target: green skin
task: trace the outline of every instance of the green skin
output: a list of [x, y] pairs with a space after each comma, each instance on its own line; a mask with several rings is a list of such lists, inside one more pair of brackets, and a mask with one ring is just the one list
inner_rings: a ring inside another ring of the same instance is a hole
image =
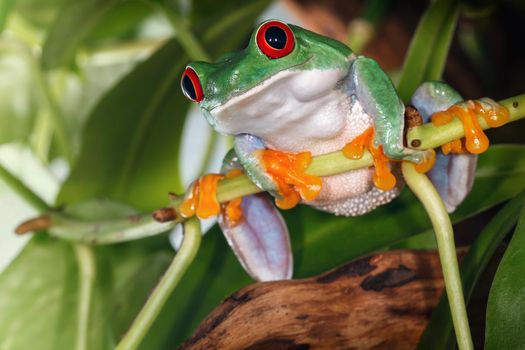
[[[267, 174], [254, 152], [268, 147], [289, 152], [308, 151], [318, 154], [340, 149], [370, 126], [374, 127], [376, 146], [381, 145], [388, 158], [419, 163], [424, 160], [432, 151], [418, 151], [403, 147], [404, 107], [390, 79], [374, 60], [356, 55], [342, 43], [316, 34], [297, 26], [289, 25], [295, 39], [293, 50], [283, 57], [270, 59], [257, 45], [257, 29], [252, 36], [248, 47], [240, 52], [228, 54], [214, 63], [195, 62], [188, 64], [198, 76], [204, 94], [199, 105], [211, 126], [218, 131], [235, 135], [235, 148], [224, 159], [222, 172], [242, 167], [254, 183], [276, 197], [280, 196], [273, 178]], [[242, 198], [244, 221], [232, 227], [223, 213], [219, 214], [219, 225], [246, 271], [257, 280], [273, 280], [290, 278], [292, 273], [292, 259], [287, 229], [279, 213], [271, 204], [270, 199], [261, 195], [251, 195]], [[319, 197], [310, 204], [319, 209], [341, 215], [361, 215], [393, 199], [400, 192], [398, 187], [386, 192], [380, 191], [371, 185], [372, 173], [364, 169], [343, 174], [339, 176], [323, 178], [323, 188]], [[412, 102], [427, 120], [433, 112], [446, 109], [461, 98], [444, 83], [431, 82], [422, 85], [416, 92]], [[468, 182], [449, 179], [447, 169], [454, 168], [452, 157], [439, 156], [440, 166], [435, 167], [441, 195], [446, 199], [451, 183], [467, 184], [463, 192], [468, 194]], [[467, 174], [462, 168], [475, 169], [456, 162], [461, 167], [455, 174]], [[362, 188], [363, 183], [373, 187]]]
[[[403, 146], [404, 107], [390, 79], [374, 60], [356, 55], [345, 45], [335, 40], [314, 33], [297, 26], [289, 25], [295, 37], [295, 46], [292, 52], [286, 56], [278, 59], [270, 59], [257, 47], [255, 30], [247, 48], [238, 52], [225, 55], [215, 63], [193, 62], [188, 65], [196, 72], [203, 88], [204, 99], [198, 104], [211, 126], [217, 129], [219, 122], [213, 113], [213, 109], [226, 103], [233, 98], [241, 95], [280, 72], [336, 69], [345, 72], [346, 76], [337, 87], [360, 102], [365, 112], [374, 118], [375, 146], [382, 145], [385, 153], [390, 159], [405, 160], [420, 163], [426, 158], [429, 152], [412, 150]], [[257, 163], [253, 156], [242, 149], [235, 147], [242, 165], [248, 170], [248, 174], [259, 185], [276, 196], [275, 186]]]

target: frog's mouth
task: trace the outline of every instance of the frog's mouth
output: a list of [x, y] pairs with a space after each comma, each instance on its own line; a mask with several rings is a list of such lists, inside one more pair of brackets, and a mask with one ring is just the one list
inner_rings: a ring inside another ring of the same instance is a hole
[[[215, 106], [206, 113], [209, 122], [217, 131], [228, 134], [250, 133], [262, 136], [263, 133], [279, 132], [283, 128], [298, 122], [306, 115], [311, 115], [322, 103], [326, 103], [328, 96], [337, 89], [347, 74], [347, 70], [334, 68], [328, 69], [292, 69], [288, 68], [275, 74], [253, 87], [228, 99], [225, 103]], [[304, 62], [293, 67], [297, 67], [308, 63]]]
[[313, 57], [309, 56], [303, 62], [292, 65], [274, 73], [274, 74], [262, 80], [255, 85], [246, 89], [247, 90], [237, 92], [230, 95], [225, 102], [214, 104], [211, 108], [207, 108], [210, 113], [214, 113], [224, 107], [224, 106], [232, 104], [232, 101], [238, 100], [238, 98], [247, 95], [253, 94], [255, 90], [264, 86], [267, 88], [272, 85], [267, 83], [278, 75], [286, 71], [300, 71], [302, 66], [306, 66], [309, 62], [310, 63]]

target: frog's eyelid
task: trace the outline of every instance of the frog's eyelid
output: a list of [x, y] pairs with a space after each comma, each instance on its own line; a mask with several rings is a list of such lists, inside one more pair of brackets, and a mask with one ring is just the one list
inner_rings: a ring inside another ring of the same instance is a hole
[[[293, 51], [295, 44], [295, 38], [293, 33], [289, 26], [280, 21], [275, 20], [271, 20], [264, 23], [259, 27], [255, 36], [257, 45], [260, 50], [263, 53], [271, 59], [281, 58], [287, 55]], [[284, 43], [283, 40], [283, 33], [284, 35]]]
[[185, 70], [181, 78], [181, 88], [185, 96], [191, 100], [198, 103], [204, 98], [202, 87], [199, 77], [195, 71], [192, 67], [188, 66]]

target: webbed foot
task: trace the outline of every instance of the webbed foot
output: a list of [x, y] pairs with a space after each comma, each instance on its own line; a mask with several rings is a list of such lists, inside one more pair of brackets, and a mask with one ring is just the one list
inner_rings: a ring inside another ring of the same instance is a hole
[[465, 152], [465, 148], [470, 153], [481, 153], [488, 147], [488, 141], [477, 120], [476, 113], [483, 115], [490, 126], [498, 126], [504, 124], [508, 119], [508, 111], [490, 99], [483, 99], [476, 101], [461, 102], [462, 98], [456, 91], [444, 82], [432, 81], [423, 84], [416, 90], [412, 98], [412, 103], [417, 109], [423, 118], [423, 122], [428, 122], [432, 119], [432, 123], [443, 124], [449, 123], [456, 115], [464, 121], [466, 139], [456, 140], [444, 146], [438, 152], [435, 166], [430, 171], [428, 175], [443, 199], [448, 211], [452, 212], [465, 198], [472, 188], [475, 173], [477, 158], [476, 154], [458, 154]]
[[480, 154], [486, 151], [489, 146], [489, 142], [488, 138], [482, 129], [477, 118], [477, 114], [482, 115], [488, 125], [492, 127], [498, 127], [508, 122], [509, 118], [508, 110], [491, 99], [486, 98], [475, 101], [470, 100], [453, 105], [446, 110], [434, 113], [431, 119], [433, 124], [437, 126], [445, 125], [452, 121], [454, 117], [458, 117], [463, 125], [465, 136], [464, 143], [460, 140], [455, 140], [442, 146], [442, 151], [444, 154], [455, 153], [464, 153], [464, 149], [473, 154]]
[[277, 185], [278, 191], [278, 195], [275, 201], [277, 206], [282, 209], [288, 209], [297, 205], [301, 199], [312, 201], [318, 196], [321, 190], [322, 182], [320, 177], [306, 174], [305, 171], [311, 162], [311, 152], [289, 153], [266, 149], [257, 151], [256, 156], [259, 158], [263, 168], [271, 177]]
[[[246, 272], [256, 280], [263, 281], [291, 279], [293, 270], [293, 261], [288, 230], [284, 221], [278, 210], [274, 207], [270, 196], [266, 192], [235, 199], [220, 206], [218, 221], [222, 231], [226, 239]], [[242, 174], [242, 167], [235, 152], [231, 150], [223, 162], [222, 172], [226, 173], [225, 177], [230, 178]]]
[[343, 148], [343, 154], [350, 159], [359, 159], [363, 156], [365, 148], [369, 150], [372, 155], [375, 169], [373, 180], [376, 187], [384, 191], [392, 190], [396, 184], [396, 178], [392, 173], [389, 166], [389, 160], [384, 154], [382, 146], [380, 145], [376, 147], [374, 144], [374, 129], [371, 127], [355, 138]]

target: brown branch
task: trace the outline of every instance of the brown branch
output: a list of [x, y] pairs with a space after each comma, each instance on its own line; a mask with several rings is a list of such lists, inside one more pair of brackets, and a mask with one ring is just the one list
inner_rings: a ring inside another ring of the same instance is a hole
[[381, 348], [396, 349], [411, 349], [415, 348], [443, 289], [442, 275], [437, 252], [425, 252], [397, 251], [379, 254], [354, 261], [317, 277], [307, 279], [253, 284], [231, 295], [206, 318], [191, 337], [179, 349], [373, 349]]

